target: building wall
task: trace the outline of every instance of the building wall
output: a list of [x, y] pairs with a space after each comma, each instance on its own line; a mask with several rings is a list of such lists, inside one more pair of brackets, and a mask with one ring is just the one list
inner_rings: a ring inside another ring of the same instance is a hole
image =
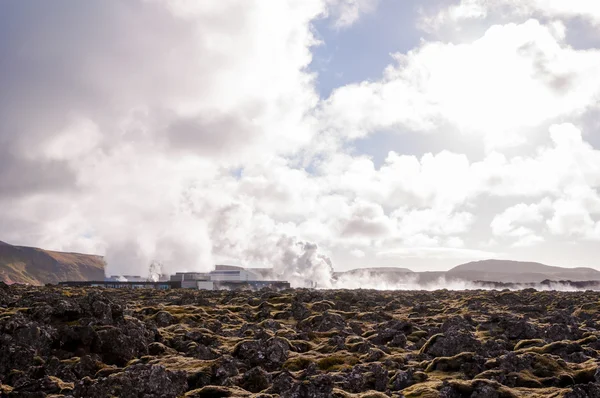
[[185, 280], [181, 282], [181, 287], [184, 288], [193, 289], [197, 288], [197, 282], [199, 281], [191, 280]]
[[211, 275], [206, 273], [192, 272], [178, 272], [175, 274], [170, 276], [170, 280], [173, 281], [188, 281], [205, 280], [209, 280], [210, 276]]
[[97, 287], [122, 289], [142, 289], [146, 288], [166, 290], [166, 289], [179, 288], [181, 287], [181, 282], [133, 282], [111, 281], [65, 281], [58, 284], [62, 286], [83, 287], [89, 286], [92, 287]]
[[214, 283], [211, 281], [197, 281], [197, 286], [196, 284], [197, 289], [202, 290], [214, 290]]
[[245, 270], [215, 270], [210, 273], [210, 279], [214, 281], [253, 281], [261, 279], [259, 275], [253, 272]]
[[239, 281], [241, 276], [240, 275], [242, 271], [236, 270], [215, 270], [210, 273], [210, 279], [213, 281]]

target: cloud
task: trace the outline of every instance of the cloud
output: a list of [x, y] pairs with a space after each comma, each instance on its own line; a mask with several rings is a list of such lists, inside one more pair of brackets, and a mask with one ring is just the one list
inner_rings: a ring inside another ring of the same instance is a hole
[[351, 205], [351, 214], [349, 219], [345, 221], [342, 230], [342, 236], [350, 236], [379, 237], [386, 236], [391, 232], [389, 219], [386, 216], [381, 206], [376, 204], [359, 201]]
[[338, 28], [346, 28], [356, 22], [361, 16], [361, 14], [372, 13], [377, 7], [379, 0], [327, 0], [329, 5], [331, 15], [334, 20], [334, 26]]
[[[501, 198], [509, 204], [491, 224], [495, 239], [517, 245], [531, 244], [546, 232], [556, 238], [590, 240], [599, 235], [597, 191], [600, 186], [600, 154], [577, 124], [581, 112], [591, 112], [600, 92], [599, 50], [578, 51], [566, 44], [558, 25], [544, 25], [536, 21], [492, 27], [477, 41], [460, 44], [424, 41], [406, 54], [397, 54], [381, 79], [338, 87], [329, 98], [320, 98], [315, 88], [317, 76], [309, 69], [317, 41], [314, 22], [330, 15], [338, 27], [346, 27], [377, 5], [372, 1], [201, 1], [170, 0], [81, 2], [58, 1], [50, 5], [40, 1], [38, 12], [20, 1], [7, 5], [5, 16], [20, 23], [0, 23], [0, 36], [12, 38], [0, 43], [4, 63], [0, 83], [0, 239], [61, 250], [106, 254], [110, 273], [144, 273], [152, 261], [163, 262], [167, 271], [187, 269], [207, 270], [220, 261], [252, 266], [276, 265], [279, 273], [301, 285], [308, 278], [327, 282], [335, 258], [363, 263], [396, 258], [488, 258], [498, 255], [500, 244], [480, 250], [490, 238], [473, 231], [485, 220], [494, 217], [485, 206], [486, 198]], [[391, 147], [385, 159], [372, 159], [361, 145], [350, 151], [349, 144], [382, 130], [403, 130], [410, 145]], [[415, 150], [412, 146], [425, 132], [443, 149]], [[460, 148], [487, 142], [488, 151], [475, 157]], [[523, 222], [532, 205], [542, 215]], [[513, 152], [506, 145], [528, 142]], [[451, 150], [445, 145], [449, 137], [456, 143]], [[547, 136], [539, 133], [552, 125]]]
[[377, 257], [406, 258], [427, 258], [450, 259], [474, 259], [497, 258], [500, 253], [478, 250], [463, 249], [452, 247], [413, 247], [409, 248], [401, 248], [383, 251], [377, 253]]
[[443, 127], [447, 130], [449, 125], [467, 136], [483, 137], [489, 150], [528, 143], [534, 130], [547, 122], [563, 117], [576, 117], [595, 105], [600, 91], [600, 79], [596, 71], [600, 66], [600, 50], [578, 51], [566, 44], [563, 36], [554, 29], [535, 20], [530, 20], [520, 24], [495, 25], [489, 28], [484, 36], [472, 42], [459, 44], [426, 41], [406, 54], [394, 54], [395, 63], [387, 67], [383, 79], [376, 81], [368, 81], [337, 88], [322, 106], [321, 114], [330, 132], [350, 140], [362, 137], [383, 129], [403, 131], [435, 132]]
[[518, 240], [513, 244], [520, 247], [533, 245], [544, 241], [543, 237], [538, 236], [539, 226], [544, 220], [544, 212], [548, 212], [551, 208], [551, 203], [547, 198], [538, 204], [534, 204], [528, 205], [521, 203], [510, 207], [500, 214], [496, 215], [491, 223], [492, 232], [494, 236], [502, 238], [514, 238]]
[[[209, 268], [223, 243], [212, 239], [213, 213], [239, 204], [236, 179], [230, 173], [240, 165], [264, 164], [283, 155], [294, 154], [309, 142], [314, 132], [310, 113], [319, 99], [314, 90], [314, 76], [307, 68], [311, 61], [311, 47], [317, 44], [310, 22], [322, 16], [327, 7], [323, 1], [291, 2], [214, 1], [210, 2], [164, 1], [101, 2], [40, 4], [40, 9], [30, 13], [29, 4], [9, 5], [5, 18], [19, 18], [19, 24], [2, 23], [0, 35], [14, 39], [0, 44], [5, 64], [0, 80], [0, 146], [2, 167], [0, 173], [0, 201], [5, 210], [17, 213], [0, 216], [0, 232], [8, 239], [28, 242], [49, 248], [76, 250], [106, 254], [111, 272], [124, 267], [141, 274], [152, 260], [166, 261], [170, 267]], [[242, 226], [235, 226], [223, 233], [231, 240]], [[285, 222], [270, 232], [278, 238], [285, 229]], [[249, 220], [259, 220], [262, 212], [250, 210]]]
[[600, 214], [600, 196], [597, 190], [587, 186], [572, 186], [553, 203], [553, 215], [546, 222], [549, 229], [552, 234], [570, 238], [581, 238], [591, 240], [600, 240], [600, 221], [597, 219]]
[[365, 252], [359, 249], [352, 249], [350, 253], [351, 255], [357, 258], [364, 258], [366, 254], [365, 253]]
[[427, 28], [436, 29], [445, 24], [457, 24], [465, 20], [484, 19], [493, 15], [527, 17], [542, 17], [554, 19], [571, 19], [578, 18], [586, 21], [596, 26], [600, 25], [600, 6], [595, 2], [583, 0], [568, 2], [557, 0], [522, 0], [518, 1], [510, 0], [461, 0], [459, 4], [452, 5], [437, 12], [432, 15], [425, 16], [422, 22]]

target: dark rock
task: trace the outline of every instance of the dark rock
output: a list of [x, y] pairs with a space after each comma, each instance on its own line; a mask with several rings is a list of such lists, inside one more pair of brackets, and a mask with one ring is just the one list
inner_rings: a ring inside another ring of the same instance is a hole
[[389, 389], [392, 391], [399, 391], [404, 389], [416, 383], [416, 382], [413, 376], [413, 371], [409, 369], [408, 371], [404, 371], [400, 370], [395, 373], [390, 379], [389, 384]]
[[108, 364], [115, 364], [119, 366], [124, 366], [129, 360], [148, 354], [148, 345], [154, 341], [154, 332], [146, 328], [145, 324], [136, 319], [131, 318], [116, 326], [106, 326], [97, 330], [98, 339], [98, 343], [94, 351], [102, 356], [104, 362]]
[[290, 347], [287, 341], [278, 337], [274, 337], [266, 341], [252, 340], [243, 341], [234, 348], [233, 356], [239, 359], [251, 367], [263, 366], [268, 370], [278, 370], [288, 358]]
[[352, 371], [345, 377], [344, 384], [345, 389], [351, 392], [356, 393], [364, 391], [365, 383], [366, 385], [365, 373], [363, 369], [359, 367], [354, 367]]
[[294, 383], [290, 390], [281, 394], [281, 398], [331, 398], [334, 384], [330, 375], [318, 375], [299, 382]]
[[185, 372], [177, 371], [170, 371], [159, 365], [140, 365], [131, 365], [122, 372], [116, 373], [104, 378], [100, 378], [95, 380], [88, 378], [83, 379], [75, 385], [74, 397], [97, 398], [107, 398], [113, 396], [127, 397], [168, 398], [175, 398], [181, 396], [188, 389], [187, 378]]
[[254, 367], [248, 371], [244, 374], [241, 381], [240, 386], [246, 390], [255, 393], [257, 393], [266, 389], [271, 385], [272, 380], [270, 375], [261, 367]]
[[175, 318], [168, 312], [164, 311], [160, 311], [154, 315], [154, 321], [156, 322], [157, 326], [162, 327], [168, 326], [174, 323]]
[[278, 394], [282, 394], [288, 391], [292, 388], [294, 381], [293, 377], [291, 375], [288, 371], [283, 371], [277, 375], [273, 380], [272, 385], [268, 391], [269, 393]]
[[469, 332], [453, 328], [446, 334], [439, 334], [431, 337], [431, 339], [421, 348], [421, 353], [429, 355], [433, 357], [449, 357], [454, 356], [462, 352], [475, 352], [481, 350], [481, 343]]
[[149, 354], [154, 356], [169, 355], [173, 355], [177, 353], [177, 351], [159, 342], [154, 342], [148, 345], [148, 352]]
[[308, 330], [320, 332], [326, 332], [332, 330], [332, 329], [341, 330], [345, 328], [346, 324], [344, 320], [340, 315], [334, 313], [326, 312], [321, 315], [316, 315], [309, 318], [305, 319], [298, 323], [298, 328], [304, 330]]
[[589, 384], [578, 385], [573, 387], [571, 391], [567, 392], [564, 396], [564, 398], [600, 398], [600, 386], [596, 383], [587, 383]]

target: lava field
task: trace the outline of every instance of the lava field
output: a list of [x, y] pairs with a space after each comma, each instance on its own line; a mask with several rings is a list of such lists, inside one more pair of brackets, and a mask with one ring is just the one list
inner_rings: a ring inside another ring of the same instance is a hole
[[597, 292], [499, 291], [447, 291], [297, 290], [259, 292], [126, 289], [75, 288], [10, 286], [0, 283], [0, 396], [5, 397], [283, 397], [287, 398], [354, 397], [447, 397], [495, 398], [500, 397], [600, 397], [599, 351], [600, 347], [600, 296]]

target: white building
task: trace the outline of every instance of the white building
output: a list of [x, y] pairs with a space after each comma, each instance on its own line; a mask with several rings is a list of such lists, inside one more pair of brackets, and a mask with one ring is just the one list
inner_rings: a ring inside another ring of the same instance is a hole
[[[209, 284], [212, 286], [212, 282], [210, 280], [210, 274], [205, 273], [191, 272], [178, 272], [174, 275], [171, 275], [170, 280], [173, 281], [181, 282], [181, 288], [191, 288], [196, 289], [200, 288], [198, 283], [203, 282], [210, 282]], [[211, 288], [207, 290], [212, 290], [212, 287]], [[208, 287], [208, 283], [206, 286]]]
[[208, 273], [190, 272], [177, 272], [175, 275], [171, 275], [170, 280], [180, 282], [182, 288], [191, 288], [205, 290], [215, 290], [215, 282], [218, 286], [223, 282], [252, 282], [261, 281], [262, 279], [260, 275], [254, 272], [244, 269], [243, 267], [227, 265], [216, 265], [214, 270]]
[[215, 281], [256, 281], [261, 280], [260, 275], [242, 268], [240, 267], [226, 266], [216, 265], [215, 270], [210, 272], [210, 280]]

